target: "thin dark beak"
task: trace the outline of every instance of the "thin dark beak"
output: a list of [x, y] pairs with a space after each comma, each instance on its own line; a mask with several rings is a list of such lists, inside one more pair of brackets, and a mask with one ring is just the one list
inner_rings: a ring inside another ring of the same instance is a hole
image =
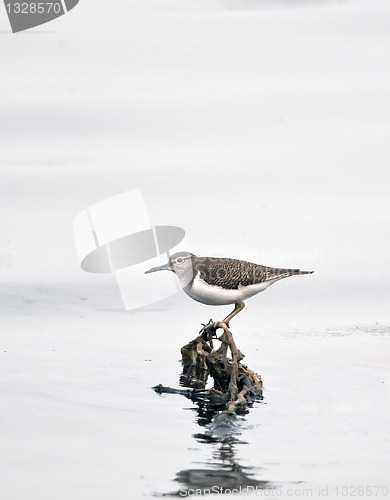
[[171, 270], [171, 267], [169, 261], [168, 263], [161, 266], [155, 267], [150, 269], [146, 271], [145, 270], [145, 274], [147, 274], [160, 271], [167, 270]]

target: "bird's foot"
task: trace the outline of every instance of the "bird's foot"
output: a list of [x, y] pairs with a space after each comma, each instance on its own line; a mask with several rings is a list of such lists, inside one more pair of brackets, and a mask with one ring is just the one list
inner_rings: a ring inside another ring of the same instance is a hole
[[199, 333], [205, 340], [209, 340], [213, 338], [217, 338], [216, 332], [217, 328], [218, 322], [214, 322], [211, 318], [207, 324], [202, 324], [202, 328]]

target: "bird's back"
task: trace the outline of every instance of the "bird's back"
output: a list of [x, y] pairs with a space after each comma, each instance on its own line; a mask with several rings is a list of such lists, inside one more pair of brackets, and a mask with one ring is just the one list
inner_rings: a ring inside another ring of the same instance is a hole
[[312, 271], [301, 271], [298, 269], [284, 269], [269, 267], [245, 261], [228, 258], [223, 258], [197, 257], [193, 264], [194, 277], [197, 276], [208, 284], [230, 289], [237, 289], [246, 286], [263, 283], [270, 281], [275, 281], [293, 275], [308, 274]]

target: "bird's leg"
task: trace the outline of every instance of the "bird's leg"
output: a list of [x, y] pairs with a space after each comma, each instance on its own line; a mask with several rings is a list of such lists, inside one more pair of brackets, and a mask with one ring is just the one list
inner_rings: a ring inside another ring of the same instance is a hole
[[216, 332], [217, 328], [224, 328], [219, 325], [223, 324], [228, 327], [231, 319], [235, 316], [245, 307], [245, 302], [240, 301], [235, 304], [234, 310], [225, 318], [221, 321], [213, 322], [211, 319], [208, 324], [202, 324], [203, 328], [200, 330], [199, 334], [201, 334], [205, 340], [209, 340], [208, 339], [210, 335], [214, 337], [216, 336]]
[[236, 303], [235, 306], [234, 310], [225, 318], [221, 321], [221, 323], [225, 323], [228, 327], [231, 319], [235, 316], [245, 307], [245, 303], [241, 301], [240, 301]]

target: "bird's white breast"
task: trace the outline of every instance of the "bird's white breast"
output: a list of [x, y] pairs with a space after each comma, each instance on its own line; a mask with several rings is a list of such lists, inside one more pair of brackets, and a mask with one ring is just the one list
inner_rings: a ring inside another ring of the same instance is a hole
[[245, 300], [264, 290], [277, 280], [272, 280], [261, 283], [237, 288], [239, 289], [226, 289], [222, 287], [209, 285], [197, 275], [192, 282], [192, 286], [190, 285], [183, 287], [185, 293], [195, 300], [202, 303], [210, 305], [224, 305], [233, 304], [239, 301]]

